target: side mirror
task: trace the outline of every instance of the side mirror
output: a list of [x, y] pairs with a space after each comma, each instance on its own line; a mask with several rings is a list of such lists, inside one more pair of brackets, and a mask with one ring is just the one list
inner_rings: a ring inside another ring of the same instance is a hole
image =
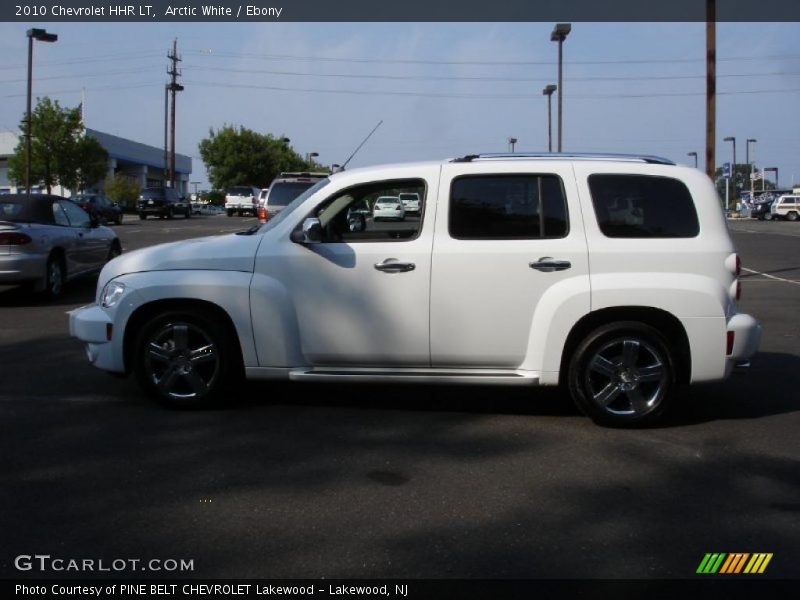
[[100, 225], [100, 221], [96, 215], [90, 215], [89, 226], [89, 228], [96, 228]]
[[309, 217], [304, 220], [302, 226], [302, 230], [294, 230], [291, 235], [291, 240], [297, 243], [308, 244], [319, 243], [322, 239], [322, 226], [318, 218]]

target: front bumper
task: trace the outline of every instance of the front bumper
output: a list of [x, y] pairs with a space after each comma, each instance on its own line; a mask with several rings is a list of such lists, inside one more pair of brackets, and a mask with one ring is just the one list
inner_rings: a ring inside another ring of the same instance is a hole
[[[69, 327], [70, 335], [86, 343], [86, 353], [90, 363], [101, 369], [114, 372], [124, 372], [124, 365], [121, 350], [112, 341], [114, 337], [113, 324], [111, 319], [105, 310], [97, 304], [92, 304], [69, 311]], [[121, 330], [116, 335], [122, 335]]]

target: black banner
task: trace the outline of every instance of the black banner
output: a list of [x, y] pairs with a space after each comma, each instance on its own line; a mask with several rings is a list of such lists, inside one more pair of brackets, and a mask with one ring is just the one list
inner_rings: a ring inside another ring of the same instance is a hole
[[[12, 2], [3, 2], [0, 8], [0, 21], [31, 22], [103, 21], [124, 22], [276, 22], [280, 21], [297, 22], [535, 22], [558, 21], [599, 22], [650, 22], [659, 21], [686, 22], [706, 20], [707, 0], [673, 0], [657, 2], [640, 0], [461, 0], [454, 2], [447, 0], [404, 0], [400, 2], [378, 2], [372, 0], [192, 0], [165, 1], [161, 0], [17, 0]], [[744, 2], [740, 0], [716, 0], [716, 21], [762, 22], [779, 21], [800, 21], [800, 3], [789, 0], [760, 0], [756, 2]]]

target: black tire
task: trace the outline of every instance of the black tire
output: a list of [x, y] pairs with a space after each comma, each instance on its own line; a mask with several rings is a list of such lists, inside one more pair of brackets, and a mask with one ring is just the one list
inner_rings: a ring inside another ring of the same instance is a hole
[[47, 259], [43, 295], [49, 298], [58, 298], [63, 292], [63, 288], [66, 278], [66, 269], [62, 258], [58, 255], [53, 254]]
[[792, 221], [797, 221], [798, 219], [798, 213], [794, 211], [790, 211], [792, 212], [788, 212], [786, 216], [787, 220]]
[[184, 216], [185, 216], [185, 219], [188, 219], [192, 217], [192, 212], [190, 208], [188, 209], [187, 209]]
[[770, 212], [764, 213], [763, 220], [770, 221], [774, 219], [774, 217], [772, 213]]
[[677, 385], [675, 362], [666, 341], [657, 329], [640, 322], [624, 321], [609, 324], [596, 329], [579, 344], [570, 361], [567, 376], [569, 391], [578, 408], [599, 425], [614, 427], [638, 427], [652, 424], [662, 417], [671, 405]]
[[107, 262], [117, 257], [117, 256], [121, 255], [122, 251], [121, 246], [118, 240], [113, 240], [110, 246], [109, 251], [107, 257]]
[[190, 409], [207, 407], [219, 401], [223, 393], [242, 373], [240, 356], [235, 340], [213, 314], [196, 310], [162, 312], [148, 321], [141, 329], [134, 346], [133, 371], [142, 388], [160, 403], [171, 408]]
[[174, 212], [172, 207], [170, 205], [166, 211], [166, 218], [169, 219], [173, 219], [174, 217]]
[[228, 217], [233, 217], [234, 213], [234, 211], [232, 210], [227, 210], [226, 212]]
[[139, 213], [139, 219], [142, 220], [146, 220], [147, 216], [146, 213]]

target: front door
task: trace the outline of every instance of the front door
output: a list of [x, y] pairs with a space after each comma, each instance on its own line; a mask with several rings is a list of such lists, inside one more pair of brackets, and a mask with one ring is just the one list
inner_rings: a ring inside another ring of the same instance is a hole
[[[330, 194], [299, 218], [298, 225], [307, 217], [319, 217], [323, 233], [321, 243], [302, 244], [289, 241], [277, 244], [262, 244], [256, 262], [256, 272], [278, 280], [283, 284], [294, 307], [303, 357], [308, 363], [317, 366], [385, 366], [426, 367], [430, 365], [429, 316], [431, 253], [435, 199], [438, 184], [439, 166], [430, 166], [404, 171], [401, 177], [352, 185]], [[399, 193], [419, 193], [423, 207], [418, 214], [403, 214], [400, 207], [391, 218], [375, 220], [375, 203], [378, 198], [395, 197], [402, 208]]]

